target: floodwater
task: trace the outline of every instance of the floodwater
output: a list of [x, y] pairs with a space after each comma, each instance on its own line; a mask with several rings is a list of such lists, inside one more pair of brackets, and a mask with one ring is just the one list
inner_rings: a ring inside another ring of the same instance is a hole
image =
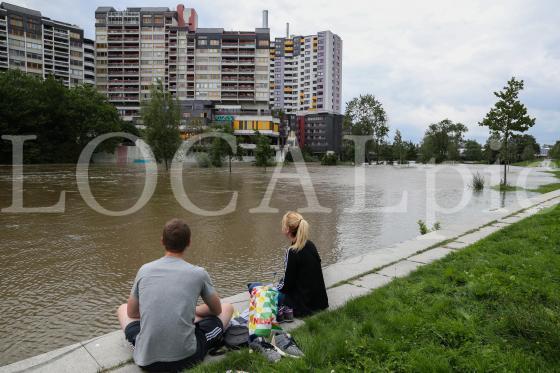
[[[190, 198], [198, 207], [209, 210], [219, 210], [227, 205], [234, 191], [238, 192], [237, 208], [228, 215], [209, 217], [196, 215], [183, 209], [172, 193], [168, 174], [160, 170], [156, 191], [148, 203], [138, 212], [124, 217], [105, 216], [88, 207], [77, 190], [74, 166], [60, 165], [24, 166], [24, 207], [50, 206], [58, 201], [61, 191], [66, 191], [65, 213], [0, 213], [0, 366], [12, 362], [97, 336], [118, 329], [115, 307], [126, 301], [135, 273], [142, 264], [161, 257], [163, 252], [160, 242], [162, 226], [169, 218], [180, 217], [187, 221], [193, 231], [192, 244], [187, 253], [187, 260], [208, 270], [220, 295], [227, 296], [243, 291], [248, 281], [272, 279], [272, 272], [282, 269], [283, 249], [287, 243], [280, 230], [282, 212], [307, 205], [301, 184], [295, 179], [280, 179], [273, 193], [271, 206], [279, 209], [279, 213], [249, 213], [259, 205], [272, 175], [272, 168], [266, 171], [244, 164], [234, 164], [231, 175], [227, 169], [208, 169], [186, 168], [183, 174], [185, 188]], [[427, 175], [437, 169], [435, 193], [437, 204], [451, 208], [467, 195], [467, 206], [451, 214], [436, 214], [443, 229], [449, 224], [476, 219], [490, 208], [507, 207], [516, 201], [516, 193], [508, 193], [503, 197], [488, 188], [481, 194], [475, 194], [465, 185], [457, 167], [425, 167], [365, 166], [363, 170], [367, 186], [357, 190], [369, 211], [361, 212], [347, 211], [354, 206], [355, 167], [323, 167], [315, 165], [307, 167], [320, 205], [333, 210], [329, 213], [305, 213], [311, 227], [311, 237], [319, 249], [324, 265], [411, 238], [418, 235], [417, 219], [427, 220], [426, 210], [435, 204], [427, 201], [426, 190], [432, 188]], [[89, 176], [91, 189], [98, 202], [108, 210], [125, 210], [133, 205], [142, 192], [145, 176], [142, 166], [91, 166]], [[12, 168], [0, 166], [0, 208], [9, 207], [12, 197]], [[527, 188], [553, 181], [550, 174], [531, 171], [527, 177]], [[396, 206], [406, 190], [405, 212], [382, 211], [381, 207]], [[469, 166], [469, 171], [500, 170], [495, 166]], [[510, 180], [515, 181], [522, 169], [511, 167]]]

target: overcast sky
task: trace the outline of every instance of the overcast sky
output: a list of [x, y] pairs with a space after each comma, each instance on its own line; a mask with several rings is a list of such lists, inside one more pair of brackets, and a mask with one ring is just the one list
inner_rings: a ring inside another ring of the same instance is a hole
[[[560, 139], [560, 0], [495, 1], [472, 0], [456, 1], [401, 1], [359, 0], [339, 1], [317, 0], [195, 0], [184, 3], [186, 7], [194, 7], [199, 14], [199, 27], [222, 27], [229, 30], [249, 30], [260, 26], [262, 9], [268, 9], [272, 37], [285, 35], [286, 22], [290, 22], [290, 33], [303, 35], [329, 29], [343, 38], [343, 98], [345, 103], [359, 94], [373, 93], [383, 104], [389, 116], [392, 137], [395, 129], [400, 129], [404, 138], [419, 142], [428, 124], [447, 118], [467, 124], [469, 131], [466, 137], [484, 141], [489, 131], [477, 124], [496, 101], [492, 92], [502, 88], [512, 75], [526, 81], [521, 98], [537, 122], [530, 132], [541, 143], [552, 143]], [[160, 0], [95, 0], [87, 1], [65, 0], [10, 0], [15, 4], [39, 10], [46, 16], [78, 25], [85, 29], [87, 37], [94, 38], [94, 12], [97, 6], [112, 6], [120, 10], [130, 6], [163, 6], [175, 8], [177, 3]]]

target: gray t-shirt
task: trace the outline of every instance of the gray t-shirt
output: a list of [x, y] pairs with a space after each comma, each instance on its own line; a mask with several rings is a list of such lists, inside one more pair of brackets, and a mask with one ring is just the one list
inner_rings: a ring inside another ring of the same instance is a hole
[[204, 299], [213, 294], [215, 291], [208, 273], [202, 268], [190, 264], [179, 258], [166, 256], [142, 266], [138, 272], [130, 294], [139, 300], [141, 330], [137, 336], [133, 356], [136, 365], [144, 366], [157, 362], [179, 361], [192, 355], [196, 352], [196, 343], [194, 320], [196, 307], [199, 295]]

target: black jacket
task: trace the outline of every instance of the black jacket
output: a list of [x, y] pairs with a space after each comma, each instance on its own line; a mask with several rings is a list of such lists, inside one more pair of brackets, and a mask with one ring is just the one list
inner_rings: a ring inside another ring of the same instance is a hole
[[278, 290], [285, 295], [284, 303], [293, 309], [296, 317], [306, 316], [321, 310], [328, 308], [328, 300], [321, 265], [321, 260], [314, 243], [307, 239], [306, 245], [298, 251], [289, 248], [286, 250], [285, 265], [285, 273], [283, 278], [278, 285]]

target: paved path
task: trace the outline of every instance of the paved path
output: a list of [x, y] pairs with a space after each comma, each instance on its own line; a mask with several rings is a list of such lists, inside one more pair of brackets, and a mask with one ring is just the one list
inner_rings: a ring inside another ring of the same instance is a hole
[[[460, 250], [507, 226], [537, 213], [542, 209], [554, 206], [560, 203], [560, 190], [530, 198], [520, 203], [516, 210], [510, 211], [498, 210], [482, 213], [479, 221], [473, 225], [456, 225], [402, 242], [387, 248], [376, 250], [370, 253], [347, 259], [324, 268], [324, 273], [331, 310], [340, 307], [352, 298], [364, 295], [388, 283], [394, 278], [406, 276], [417, 268], [441, 258], [454, 251]], [[10, 373], [27, 371], [60, 373], [67, 372], [77, 372], [84, 373], [106, 371], [117, 373], [143, 372], [131, 362], [131, 351], [120, 330], [108, 334], [11, 364], [0, 368], [0, 373]], [[224, 299], [240, 311], [248, 308], [248, 293], [244, 292]], [[294, 324], [283, 324], [285, 329], [290, 330], [303, 324], [302, 320], [295, 320]], [[208, 361], [215, 359], [210, 357]]]

